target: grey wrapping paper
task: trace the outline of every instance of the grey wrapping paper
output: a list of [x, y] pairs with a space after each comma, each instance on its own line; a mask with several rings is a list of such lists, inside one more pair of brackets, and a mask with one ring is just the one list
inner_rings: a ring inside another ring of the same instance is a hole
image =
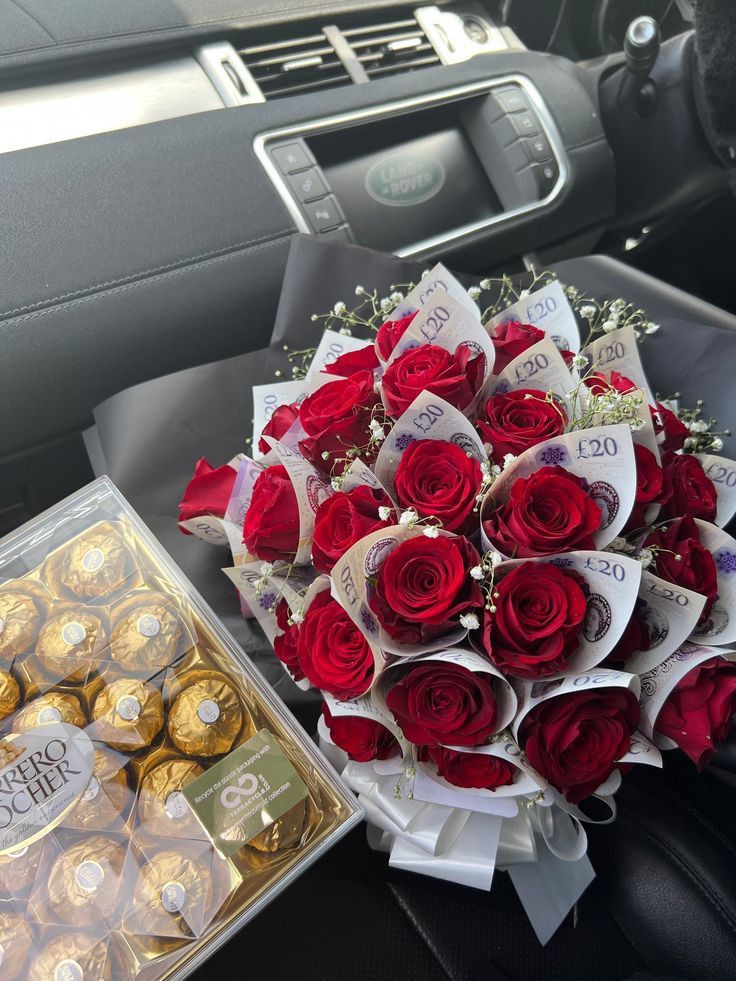
[[[246, 448], [245, 440], [252, 430], [252, 385], [275, 379], [274, 370], [289, 371], [283, 346], [307, 348], [317, 345], [322, 330], [310, 320], [311, 312], [326, 312], [336, 300], [352, 303], [356, 283], [387, 293], [392, 283], [417, 279], [423, 266], [356, 248], [338, 247], [297, 236], [292, 247], [270, 348], [168, 375], [126, 390], [96, 407], [94, 432], [88, 435], [91, 460], [98, 475], [104, 469], [138, 511], [160, 541], [287, 702], [307, 698], [287, 679], [255, 621], [242, 621], [235, 591], [220, 569], [229, 563], [228, 552], [180, 533], [177, 523], [177, 504], [199, 457], [204, 456], [216, 467]], [[667, 396], [679, 390], [686, 406], [703, 397], [706, 413], [716, 416], [723, 426], [736, 425], [736, 406], [732, 380], [736, 359], [736, 319], [702, 304], [711, 323], [694, 323], [694, 307], [684, 309], [687, 320], [674, 315], [682, 309], [675, 290], [646, 291], [649, 280], [615, 263], [616, 278], [597, 267], [595, 258], [565, 262], [560, 268], [562, 281], [584, 288], [599, 299], [622, 296], [644, 306], [651, 318], [662, 325], [658, 334], [648, 337], [639, 349], [653, 389]], [[724, 439], [723, 455], [733, 458], [736, 452], [734, 437]], [[627, 291], [627, 276], [631, 276], [631, 291]]]

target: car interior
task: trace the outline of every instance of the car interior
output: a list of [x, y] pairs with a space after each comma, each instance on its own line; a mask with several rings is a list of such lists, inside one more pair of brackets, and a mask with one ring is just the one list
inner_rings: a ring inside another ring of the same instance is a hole
[[[736, 293], [733, 286], [736, 142], [736, 12], [726, 0], [459, 0], [417, 6], [391, 0], [0, 0], [0, 535], [16, 527], [94, 477], [85, 439], [96, 406], [123, 390], [169, 376], [189, 385], [196, 367], [246, 355], [269, 345], [287, 256], [296, 233], [371, 248], [425, 265], [436, 260], [469, 277], [547, 268], [594, 296], [623, 297], [643, 307], [651, 318], [678, 321], [682, 344], [661, 356], [652, 378], [663, 394], [689, 390], [706, 399], [708, 411], [728, 424], [736, 337]], [[646, 783], [632, 774], [620, 792], [618, 821], [590, 832], [590, 853], [598, 877], [551, 943], [540, 947], [505, 876], [498, 874], [491, 894], [389, 869], [384, 855], [369, 850], [362, 827], [351, 834], [198, 971], [200, 979], [241, 971], [252, 977], [357, 978], [732, 978], [736, 956], [736, 842], [730, 808], [736, 800], [736, 746], [726, 745], [703, 774], [675, 759]], [[187, 559], [173, 540], [164, 542], [204, 594], [218, 573], [216, 559]], [[133, 502], [147, 521], [163, 510], [132, 473]], [[281, 692], [310, 732], [315, 728], [316, 703]], [[156, 412], [156, 388], [148, 388], [142, 422]], [[200, 431], [201, 455], [215, 456], [214, 442]], [[136, 433], [128, 434], [127, 460], [136, 460]], [[250, 417], [230, 424], [246, 435]]]

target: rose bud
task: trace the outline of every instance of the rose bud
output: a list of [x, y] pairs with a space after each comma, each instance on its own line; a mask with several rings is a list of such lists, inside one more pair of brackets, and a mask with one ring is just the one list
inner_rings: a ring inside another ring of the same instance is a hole
[[493, 372], [496, 376], [501, 374], [508, 364], [530, 347], [544, 339], [545, 332], [529, 324], [523, 324], [518, 321], [508, 321], [495, 327], [491, 338], [495, 351], [495, 358]]
[[339, 376], [345, 378], [349, 377], [358, 372], [367, 370], [372, 372], [379, 367], [380, 363], [376, 354], [374, 345], [369, 343], [367, 346], [356, 351], [349, 351], [337, 357], [333, 362], [322, 369], [323, 373]]
[[329, 588], [317, 594], [307, 610], [299, 630], [297, 645], [298, 660], [305, 675], [311, 684], [342, 700], [358, 697], [366, 692], [372, 683], [375, 667], [374, 655], [366, 639], [338, 602], [331, 597]]
[[675, 521], [666, 528], [661, 529], [649, 536], [645, 542], [645, 547], [655, 548], [656, 575], [668, 581], [706, 596], [706, 602], [698, 624], [703, 623], [707, 619], [718, 596], [717, 571], [713, 556], [701, 543], [698, 529], [692, 517], [688, 515]]
[[617, 371], [613, 371], [608, 374], [596, 371], [589, 374], [583, 379], [584, 383], [593, 395], [600, 396], [610, 393], [611, 391], [623, 394], [636, 390], [637, 386], [627, 377]]
[[462, 752], [439, 746], [428, 746], [420, 749], [418, 758], [423, 762], [433, 762], [439, 775], [456, 787], [494, 790], [513, 783], [518, 769], [510, 762], [501, 758], [480, 753]]
[[623, 633], [613, 649], [608, 655], [607, 660], [615, 664], [625, 664], [636, 652], [649, 650], [651, 645], [650, 633], [648, 625], [641, 615], [648, 605], [642, 600], [637, 597], [634, 610]]
[[369, 762], [375, 759], [385, 759], [401, 753], [399, 743], [388, 729], [377, 721], [365, 717], [346, 715], [332, 716], [325, 702], [321, 708], [322, 716], [330, 734], [332, 741], [340, 748], [346, 752], [350, 759], [360, 762]]
[[636, 467], [636, 493], [633, 507], [624, 529], [624, 534], [646, 526], [646, 512], [652, 503], [662, 503], [666, 496], [664, 485], [664, 474], [653, 452], [646, 447], [635, 443], [634, 448]]
[[685, 441], [689, 435], [689, 430], [681, 420], [669, 409], [660, 403], [656, 403], [656, 410], [650, 409], [659, 444], [665, 453], [675, 453], [683, 449]]
[[267, 436], [280, 441], [299, 417], [299, 411], [296, 403], [279, 405], [273, 412], [269, 420], [263, 429], [258, 445], [259, 452], [264, 455], [268, 453], [271, 448], [263, 437]]
[[[334, 565], [349, 548], [371, 532], [394, 524], [394, 510], [390, 498], [381, 490], [374, 490], [367, 486], [361, 485], [348, 491], [335, 493], [323, 502], [316, 513], [312, 550], [312, 562], [317, 572], [329, 574]], [[380, 518], [379, 507], [390, 507], [392, 516], [387, 521]]]
[[694, 518], [710, 522], [715, 520], [717, 508], [717, 490], [711, 479], [707, 476], [700, 462], [693, 455], [671, 455], [664, 468], [664, 484], [667, 498], [662, 510], [662, 518], [676, 518], [687, 514]]
[[296, 494], [285, 467], [279, 464], [265, 468], [254, 483], [251, 500], [245, 518], [243, 530], [243, 541], [249, 553], [265, 561], [284, 560], [293, 562], [299, 545], [300, 519]]
[[308, 437], [299, 442], [300, 451], [319, 470], [327, 474], [342, 473], [347, 464], [346, 460], [348, 451], [352, 449], [362, 450], [360, 454], [365, 460], [371, 422], [376, 408], [381, 403], [374, 389], [374, 374], [369, 371], [358, 371], [349, 378], [328, 382], [303, 401], [300, 408], [300, 421]]
[[532, 708], [523, 720], [519, 731], [520, 743], [532, 767], [562, 793], [570, 803], [577, 804], [596, 790], [616, 768], [616, 763], [629, 749], [631, 738], [639, 723], [640, 711], [636, 698], [628, 689], [610, 688], [603, 690], [581, 690], [549, 698]]
[[585, 480], [559, 466], [544, 466], [527, 478], [518, 478], [513, 484], [508, 501], [492, 512], [484, 522], [484, 530], [490, 541], [505, 555], [524, 558], [578, 549], [589, 550], [595, 549], [593, 535], [600, 527], [602, 519], [601, 510], [590, 495]]
[[[203, 456], [196, 464], [194, 474], [186, 488], [179, 504], [179, 520], [183, 521], [200, 516], [207, 515], [223, 517], [227, 508], [237, 474], [236, 470], [227, 465], [214, 469]], [[191, 533], [182, 529], [186, 535]]]
[[426, 344], [408, 350], [399, 356], [386, 368], [382, 377], [382, 386], [388, 410], [392, 416], [399, 417], [420, 393], [426, 391], [441, 398], [461, 411], [469, 406], [483, 383], [486, 356], [482, 352], [476, 355], [466, 346], [461, 345], [454, 354], [436, 345]]
[[505, 674], [528, 679], [543, 678], [566, 670], [569, 666], [569, 659], [579, 646], [578, 637], [584, 621], [587, 605], [584, 579], [577, 572], [547, 563], [524, 562], [494, 584], [492, 600], [496, 612], [484, 611], [483, 647], [494, 664]]
[[299, 628], [297, 624], [289, 622], [291, 614], [289, 606], [286, 600], [282, 598], [276, 608], [276, 614], [277, 626], [281, 632], [274, 638], [273, 647], [275, 655], [287, 669], [294, 681], [301, 681], [305, 676], [298, 657], [298, 642]]
[[677, 684], [666, 700], [656, 720], [655, 730], [661, 734], [672, 739], [700, 770], [705, 767], [728, 734], [736, 707], [736, 664], [715, 657], [702, 663], [687, 673]]
[[491, 676], [473, 672], [457, 664], [436, 661], [415, 663], [389, 691], [386, 697], [386, 704], [407, 739], [418, 746], [441, 744], [463, 746], [483, 745], [495, 731], [497, 723], [497, 706]]
[[376, 337], [376, 347], [378, 354], [383, 361], [388, 360], [397, 344], [404, 334], [416, 315], [416, 311], [404, 317], [394, 321], [388, 320], [384, 322], [378, 330]]
[[483, 606], [483, 592], [470, 575], [470, 570], [481, 562], [478, 553], [466, 538], [453, 536], [430, 538], [420, 534], [397, 545], [381, 565], [369, 604], [387, 633], [401, 644], [426, 643], [458, 629], [461, 615]]
[[480, 464], [464, 450], [453, 443], [439, 440], [424, 439], [412, 442], [402, 455], [394, 479], [394, 487], [399, 504], [404, 508], [414, 508], [421, 517], [435, 517], [446, 531], [461, 533], [468, 531], [471, 523], [477, 527], [477, 517], [472, 513], [483, 479]]
[[534, 445], [564, 433], [568, 420], [564, 410], [548, 398], [545, 392], [532, 389], [522, 389], [502, 394], [494, 395], [486, 401], [476, 427], [484, 442], [492, 446], [491, 455], [493, 462], [501, 466], [507, 453], [516, 456]]

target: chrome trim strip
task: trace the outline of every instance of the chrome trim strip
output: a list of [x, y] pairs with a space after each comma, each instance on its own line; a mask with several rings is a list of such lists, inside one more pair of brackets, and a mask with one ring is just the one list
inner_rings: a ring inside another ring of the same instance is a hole
[[418, 256], [459, 241], [476, 233], [547, 209], [557, 199], [566, 183], [569, 173], [567, 158], [559, 131], [541, 95], [529, 79], [519, 74], [512, 74], [480, 82], [444, 89], [431, 93], [381, 105], [316, 119], [298, 126], [291, 126], [261, 133], [253, 140], [254, 151], [275, 187], [299, 231], [313, 234], [285, 180], [271, 160], [268, 150], [269, 143], [291, 137], [297, 138], [317, 133], [351, 126], [362, 121], [393, 117], [419, 108], [443, 104], [486, 92], [509, 83], [515, 83], [521, 86], [538, 114], [544, 133], [549, 141], [559, 169], [558, 179], [548, 195], [539, 201], [478, 222], [463, 225], [396, 250], [397, 255], [403, 257]]

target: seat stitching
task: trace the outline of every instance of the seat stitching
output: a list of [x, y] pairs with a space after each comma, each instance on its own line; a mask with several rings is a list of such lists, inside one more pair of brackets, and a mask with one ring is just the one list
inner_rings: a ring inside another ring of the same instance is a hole
[[[283, 237], [221, 255], [186, 265], [167, 272], [139, 280], [107, 290], [99, 292], [63, 303], [60, 307], [69, 308], [76, 307], [95, 300], [99, 298], [130, 291], [157, 281], [169, 279], [188, 271], [196, 265], [202, 266], [224, 262], [244, 252], [249, 253], [257, 252], [285, 242]], [[35, 312], [6, 320], [4, 324], [0, 324], [0, 328], [14, 326], [46, 315], [59, 309], [59, 306], [49, 306]]]
[[[52, 33], [42, 24], [38, 18], [25, 9], [17, 0], [10, 0], [11, 3], [27, 17], [31, 20], [55, 43], [56, 39]], [[41, 47], [45, 47], [48, 45], [44, 45]]]
[[139, 278], [143, 279], [163, 272], [192, 264], [231, 252], [240, 251], [249, 246], [292, 234], [295, 229], [291, 227], [270, 233], [261, 237], [213, 250], [169, 263], [89, 286], [57, 296], [38, 301], [0, 313], [0, 319], [10, 318], [17, 314], [56, 304], [88, 293], [92, 293], [132, 281]]

